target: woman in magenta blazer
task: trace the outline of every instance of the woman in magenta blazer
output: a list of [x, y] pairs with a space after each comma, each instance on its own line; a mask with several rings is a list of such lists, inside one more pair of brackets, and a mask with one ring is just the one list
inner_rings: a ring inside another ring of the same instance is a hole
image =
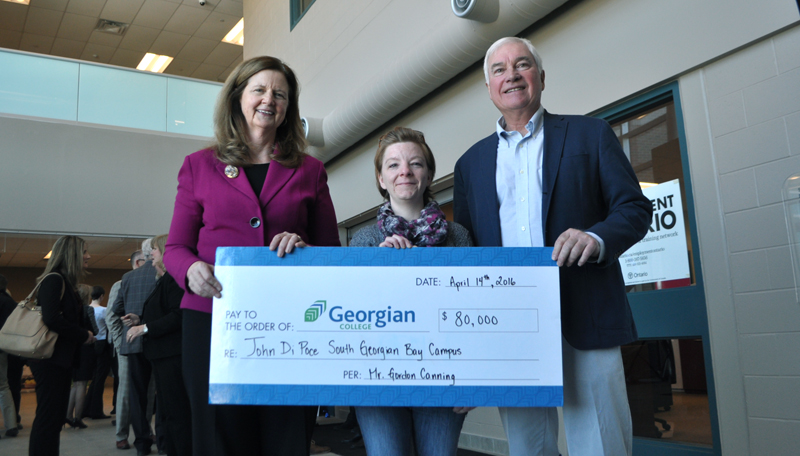
[[292, 70], [277, 58], [258, 57], [243, 62], [231, 73], [220, 93], [214, 115], [216, 144], [186, 157], [178, 176], [178, 191], [164, 259], [168, 271], [186, 291], [181, 304], [183, 311], [183, 371], [192, 409], [192, 436], [195, 455], [308, 455], [316, 408], [267, 406], [216, 406], [208, 404], [208, 391], [212, 298], [221, 296], [222, 288], [214, 275], [215, 250], [220, 246], [268, 246], [280, 257], [301, 246], [340, 246], [334, 210], [327, 185], [327, 176], [321, 162], [305, 154], [305, 140], [298, 107], [298, 82]]

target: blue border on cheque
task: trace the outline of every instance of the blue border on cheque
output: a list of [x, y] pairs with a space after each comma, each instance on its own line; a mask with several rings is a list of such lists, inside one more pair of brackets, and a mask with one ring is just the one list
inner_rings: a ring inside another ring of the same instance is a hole
[[[402, 406], [563, 406], [563, 387], [547, 385], [530, 386], [498, 385], [491, 386], [477, 385], [409, 385], [249, 384], [217, 383], [211, 382], [208, 402], [216, 404], [261, 405], [321, 405]], [[216, 257], [216, 266], [240, 266], [389, 267], [488, 267], [524, 266], [557, 267], [551, 259], [552, 248], [420, 248], [405, 250], [385, 248], [346, 248], [312, 247], [299, 249], [281, 259], [266, 247], [218, 247]], [[442, 307], [449, 308], [450, 303], [442, 303]], [[212, 353], [212, 372], [215, 357]], [[313, 376], [313, 370], [309, 370], [308, 375]], [[557, 354], [560, 361], [560, 345]]]

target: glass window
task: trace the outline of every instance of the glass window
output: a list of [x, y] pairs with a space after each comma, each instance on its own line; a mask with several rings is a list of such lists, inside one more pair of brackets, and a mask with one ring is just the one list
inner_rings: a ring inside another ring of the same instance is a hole
[[656, 339], [638, 341], [621, 347], [626, 379], [626, 384], [633, 425], [633, 435], [637, 437], [712, 446], [713, 442], [702, 339]]
[[785, 213], [789, 235], [789, 241], [794, 267], [796, 299], [800, 302], [800, 264], [800, 174], [795, 174], [787, 179], [784, 184], [783, 194], [783, 198]]
[[[634, 292], [690, 286], [696, 284], [685, 185], [674, 102], [669, 100], [622, 118], [614, 120], [611, 125], [631, 163], [645, 193], [653, 202], [654, 216], [650, 229], [644, 240], [634, 246], [620, 258], [629, 292]], [[677, 222], [683, 224], [683, 229], [672, 233], [676, 238], [668, 241], [680, 241], [666, 246], [663, 234]]]
[[316, 0], [291, 0], [290, 11], [290, 29], [293, 29], [308, 10], [314, 2]]

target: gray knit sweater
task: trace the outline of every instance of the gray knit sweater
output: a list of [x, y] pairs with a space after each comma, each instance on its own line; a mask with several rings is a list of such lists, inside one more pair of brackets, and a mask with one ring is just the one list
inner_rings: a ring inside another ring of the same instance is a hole
[[[352, 247], [378, 247], [380, 243], [384, 241], [385, 238], [376, 225], [372, 225], [363, 228], [356, 232], [349, 245]], [[444, 244], [439, 246], [448, 247], [469, 247], [474, 245], [468, 231], [462, 225], [448, 220], [447, 225], [447, 237]]]

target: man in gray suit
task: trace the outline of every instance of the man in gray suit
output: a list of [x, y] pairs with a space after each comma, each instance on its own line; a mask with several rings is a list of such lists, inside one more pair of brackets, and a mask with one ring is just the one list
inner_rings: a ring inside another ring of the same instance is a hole
[[[127, 356], [120, 356], [124, 327], [120, 315], [108, 310], [105, 314], [107, 327], [109, 331], [109, 338], [113, 343], [115, 350], [114, 354], [117, 358], [117, 387], [115, 392], [116, 430], [116, 448], [121, 449], [131, 449], [128, 441], [130, 422], [130, 403], [129, 399], [130, 379]], [[131, 268], [135, 270], [144, 264], [146, 260], [141, 250], [136, 250], [130, 257]], [[113, 284], [109, 293], [109, 309], [111, 309], [118, 296], [122, 281], [120, 280]]]
[[[142, 352], [142, 337], [129, 342], [127, 337], [128, 325], [123, 327], [120, 354], [127, 357], [129, 372], [130, 390], [130, 417], [135, 436], [134, 444], [138, 454], [146, 455], [150, 453], [150, 448], [153, 442], [152, 431], [147, 417], [148, 397], [148, 388], [151, 380], [152, 370], [150, 363], [144, 356]], [[112, 306], [112, 312], [121, 317], [130, 313], [141, 315], [145, 301], [155, 287], [156, 279], [156, 271], [150, 260], [150, 254], [152, 250], [150, 244], [151, 239], [147, 239], [142, 244], [142, 251], [145, 257], [145, 262], [139, 267], [125, 274], [122, 279], [119, 292]]]

